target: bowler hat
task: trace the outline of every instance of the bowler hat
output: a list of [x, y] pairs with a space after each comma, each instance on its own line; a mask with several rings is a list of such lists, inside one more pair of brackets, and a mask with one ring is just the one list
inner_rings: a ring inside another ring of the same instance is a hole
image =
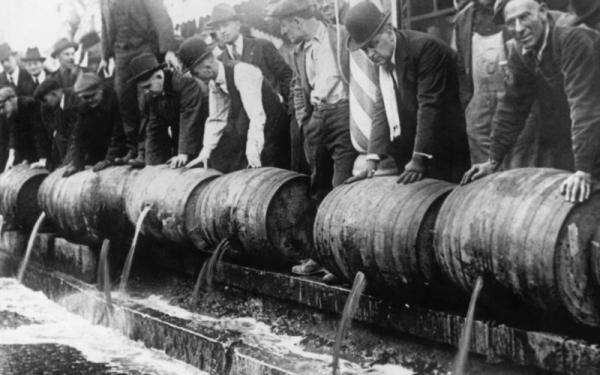
[[368, 1], [363, 1], [349, 9], [344, 22], [347, 30], [349, 34], [346, 41], [348, 47], [351, 51], [355, 51], [363, 47], [373, 39], [381, 30], [388, 21], [390, 17], [390, 12], [381, 12], [376, 5]]
[[185, 40], [180, 46], [177, 52], [177, 54], [181, 62], [186, 69], [191, 69], [193, 66], [202, 61], [210, 55], [212, 54], [213, 45], [209, 45], [200, 37], [193, 37]]
[[90, 31], [82, 36], [79, 40], [79, 42], [82, 46], [82, 50], [86, 50], [95, 45], [99, 43], [100, 43], [101, 39], [96, 31]]
[[51, 55], [55, 59], [60, 53], [66, 49], [70, 48], [74, 48], [76, 51], [78, 48], [78, 44], [65, 38], [61, 38], [55, 43], [53, 47], [53, 51]]
[[213, 27], [219, 24], [234, 20], [239, 20], [239, 16], [231, 5], [223, 3], [217, 5], [213, 8], [210, 20], [206, 25]]
[[165, 67], [165, 64], [159, 64], [159, 63], [155, 55], [151, 53], [143, 53], [135, 57], [129, 64], [129, 68], [132, 79], [131, 77], [128, 81], [128, 83], [137, 83], [146, 79], [155, 72]]
[[600, 2], [597, 0], [571, 0], [571, 5], [577, 17], [576, 23], [585, 23], [595, 18], [600, 18]]
[[97, 74], [89, 72], [90, 73], [83, 73], [79, 74], [74, 84], [73, 88], [73, 92], [76, 94], [96, 89], [102, 82], [102, 80]]
[[9, 44], [5, 43], [1, 43], [3, 44], [0, 44], [0, 61], [8, 59], [13, 53], [13, 52]]
[[60, 84], [57, 80], [53, 79], [48, 79], [44, 81], [35, 89], [33, 96], [34, 94], [34, 99], [41, 101], [43, 100], [44, 96], [52, 91], [62, 88]]
[[39, 49], [36, 47], [32, 47], [34, 48], [28, 48], [24, 56], [21, 60], [25, 62], [28, 61], [44, 61], [45, 57], [41, 56]]
[[283, 0], [278, 4], [273, 7], [269, 15], [269, 16], [273, 18], [277, 18], [281, 19], [294, 16], [303, 12], [313, 9], [312, 3], [308, 0]]

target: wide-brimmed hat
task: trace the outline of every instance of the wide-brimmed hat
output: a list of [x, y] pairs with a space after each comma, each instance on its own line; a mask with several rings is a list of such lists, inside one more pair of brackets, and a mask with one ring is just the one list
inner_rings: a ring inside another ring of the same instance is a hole
[[9, 44], [5, 43], [1, 43], [3, 44], [0, 44], [0, 61], [8, 59], [12, 54], [13, 56], [13, 52]]
[[369, 1], [363, 1], [349, 9], [344, 22], [346, 28], [349, 34], [346, 41], [348, 47], [350, 51], [355, 51], [363, 47], [373, 39], [381, 30], [388, 21], [390, 17], [390, 12], [383, 12], [379, 10], [377, 6]]
[[53, 47], [53, 51], [51, 55], [55, 59], [60, 53], [66, 49], [70, 48], [74, 48], [76, 51], [78, 48], [78, 44], [65, 38], [61, 38], [55, 43]]
[[29, 48], [27, 49], [25, 55], [20, 60], [24, 62], [29, 61], [45, 61], [46, 58], [41, 55], [39, 49], [36, 47], [32, 47], [34, 48]]
[[213, 8], [210, 20], [206, 25], [208, 26], [214, 27], [222, 23], [235, 20], [240, 20], [239, 16], [231, 5], [223, 3], [217, 5]]
[[200, 37], [193, 37], [185, 40], [180, 46], [177, 52], [177, 54], [181, 62], [186, 69], [191, 69], [195, 65], [203, 60], [212, 54], [213, 46], [208, 44]]
[[35, 90], [33, 96], [34, 94], [34, 98], [38, 101], [42, 101], [45, 95], [49, 93], [54, 90], [61, 89], [61, 87], [60, 83], [56, 80], [51, 78], [51, 79], [44, 80]]
[[300, 14], [309, 10], [314, 9], [313, 4], [308, 0], [283, 0], [278, 4], [274, 5], [269, 15], [270, 17], [275, 18], [281, 19], [294, 16]]
[[133, 59], [129, 64], [129, 68], [131, 76], [127, 83], [137, 83], [146, 79], [151, 76], [155, 72], [164, 68], [167, 64], [160, 64], [156, 57], [153, 53], [143, 53]]
[[596, 0], [570, 0], [571, 5], [577, 17], [576, 23], [585, 23], [591, 19], [600, 17], [600, 1]]
[[97, 89], [101, 85], [103, 81], [98, 75], [94, 73], [89, 72], [87, 73], [81, 73], [77, 78], [74, 84], [73, 89], [73, 93], [77, 94], [88, 91]]

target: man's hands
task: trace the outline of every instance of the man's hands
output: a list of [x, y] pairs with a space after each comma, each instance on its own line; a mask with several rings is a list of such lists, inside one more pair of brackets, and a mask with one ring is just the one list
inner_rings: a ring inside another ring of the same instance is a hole
[[250, 168], [258, 168], [262, 166], [260, 156], [264, 146], [264, 136], [263, 132], [258, 132], [258, 131], [253, 134], [249, 132], [247, 141], [246, 150], [246, 157]]
[[379, 162], [379, 160], [370, 159], [366, 161], [366, 168], [361, 172], [357, 175], [346, 179], [345, 183], [347, 184], [356, 182], [361, 180], [366, 179], [372, 178], [375, 174], [378, 168]]
[[173, 51], [167, 51], [165, 55], [165, 63], [174, 69], [181, 72], [182, 68], [181, 63]]
[[31, 164], [30, 168], [46, 168], [47, 164], [47, 159], [43, 158], [41, 158], [36, 162], [32, 164]]
[[404, 184], [410, 184], [421, 180], [424, 178], [427, 171], [427, 158], [423, 156], [414, 154], [410, 162], [405, 165], [404, 171], [396, 182]]
[[83, 167], [79, 167], [72, 164], [69, 164], [66, 168], [63, 174], [63, 178], [65, 178], [71, 176], [76, 173], [84, 169]]
[[186, 154], [180, 154], [178, 155], [173, 157], [167, 161], [167, 165], [171, 168], [176, 169], [174, 168], [179, 168], [184, 167], [187, 163], [189, 159], [188, 155]]
[[581, 171], [577, 171], [569, 176], [560, 186], [560, 193], [565, 196], [565, 200], [573, 203], [586, 201], [590, 196], [592, 188], [592, 178], [590, 173], [583, 172]]
[[111, 160], [103, 160], [98, 162], [93, 166], [92, 170], [93, 172], [97, 172], [102, 170], [114, 164], [113, 163]]
[[15, 156], [15, 151], [14, 149], [10, 149], [9, 151], [9, 155], [7, 161], [4, 171], [5, 172], [10, 169], [14, 166]]
[[491, 160], [488, 160], [487, 162], [476, 164], [472, 166], [470, 170], [465, 173], [461, 181], [461, 185], [464, 185], [475, 180], [489, 175], [497, 171], [499, 167], [499, 163]]
[[198, 156], [187, 164], [186, 166], [187, 168], [191, 168], [201, 164], [203, 164], [204, 168], [208, 168], [208, 161], [210, 156], [210, 152], [206, 148], [202, 148], [202, 149]]

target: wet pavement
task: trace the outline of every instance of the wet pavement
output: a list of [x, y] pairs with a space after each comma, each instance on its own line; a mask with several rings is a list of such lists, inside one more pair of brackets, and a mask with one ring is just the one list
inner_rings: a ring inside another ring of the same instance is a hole
[[50, 301], [40, 292], [35, 292], [19, 284], [13, 279], [0, 278], [0, 375], [93, 374], [97, 374], [200, 375], [207, 375], [191, 366], [171, 358], [159, 351], [146, 348], [140, 343], [129, 340], [120, 334], [107, 328], [93, 325], [79, 317], [68, 312], [58, 305]]

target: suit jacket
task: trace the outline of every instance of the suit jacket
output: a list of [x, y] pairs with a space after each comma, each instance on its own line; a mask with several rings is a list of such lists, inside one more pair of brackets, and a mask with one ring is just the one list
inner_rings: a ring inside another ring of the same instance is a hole
[[122, 156], [125, 152], [125, 139], [116, 95], [113, 89], [105, 87], [103, 91], [103, 97], [101, 103], [96, 108], [92, 108], [85, 103], [79, 103], [77, 107], [77, 115], [76, 122], [72, 131], [69, 146], [69, 153], [67, 162], [70, 162], [79, 167], [96, 163], [103, 160], [113, 160], [117, 157]]
[[19, 163], [25, 160], [31, 163], [43, 158], [48, 158], [49, 152], [47, 145], [46, 133], [42, 129], [39, 103], [30, 97], [18, 97], [18, 109], [16, 114], [9, 118], [2, 117], [0, 121], [4, 121], [8, 124], [9, 134], [9, 148], [14, 149], [16, 154], [15, 163]]
[[428, 176], [453, 181], [458, 181], [469, 164], [469, 152], [466, 135], [464, 116], [459, 100], [456, 55], [449, 46], [440, 40], [421, 32], [406, 30], [396, 30], [395, 70], [398, 78], [398, 89], [396, 93], [402, 134], [392, 142], [390, 136], [384, 104], [380, 92], [378, 92], [368, 149], [368, 153], [377, 154], [383, 157], [390, 155], [394, 157], [399, 169], [411, 160], [414, 151], [433, 156]]
[[[165, 82], [163, 94], [155, 97], [148, 94], [143, 96], [141, 103], [142, 125], [146, 135], [146, 156], [147, 164], [151, 165], [164, 163], [176, 153], [185, 154], [194, 157], [201, 151], [204, 129], [204, 123], [208, 115], [208, 99], [203, 95], [200, 84], [191, 76], [165, 69]], [[169, 137], [168, 130], [171, 126], [173, 138]]]
[[[304, 41], [295, 46], [293, 59], [294, 63], [294, 76], [293, 99], [296, 119], [300, 127], [310, 119], [313, 109], [310, 100], [311, 90], [306, 70], [306, 54]], [[340, 53], [340, 60], [341, 66], [337, 66], [340, 75], [349, 80], [350, 75], [349, 60], [349, 51], [346, 44], [346, 39], [348, 34], [346, 30], [342, 29], [341, 34]], [[328, 26], [329, 38], [330, 44], [336, 58], [338, 54], [337, 30], [332, 26]]]
[[[282, 95], [286, 102], [289, 97], [293, 72], [282, 56], [271, 42], [264, 39], [243, 37], [243, 49], [240, 61], [248, 63], [257, 66], [262, 72], [264, 77], [274, 90]], [[219, 57], [221, 61], [226, 62], [233, 60], [226, 48]]]
[[10, 83], [7, 77], [7, 73], [5, 71], [0, 74], [0, 86], [4, 86], [11, 85], [15, 90], [17, 96], [28, 96], [32, 97], [35, 90], [35, 86], [33, 80], [31, 76], [24, 68], [20, 67], [18, 81], [16, 87], [14, 84]]
[[[535, 99], [550, 101], [551, 105], [549, 116], [562, 119], [558, 128], [550, 128], [545, 124], [544, 131], [557, 142], [572, 139], [572, 154], [567, 150], [563, 151], [573, 155], [575, 170], [592, 173], [596, 179], [600, 176], [600, 154], [597, 147], [600, 142], [600, 107], [597, 102], [600, 95], [600, 35], [592, 29], [555, 26], [554, 20], [550, 19], [550, 30], [546, 47], [542, 53], [540, 61], [523, 54], [523, 50], [516, 43], [512, 44], [508, 66], [510, 76], [505, 85], [506, 94], [500, 102], [492, 124], [492, 133], [491, 156], [494, 160], [502, 160], [520, 133]], [[539, 90], [538, 81], [545, 81], [545, 90]]]
[[[162, 0], [116, 0], [114, 5], [110, 0], [101, 0], [102, 26], [102, 56], [106, 59], [114, 57], [115, 49], [128, 50], [138, 48], [145, 44], [150, 44], [152, 52], [163, 53], [175, 49], [175, 44], [172, 21], [164, 5]], [[111, 11], [111, 6], [119, 6], [119, 12], [115, 16], [115, 12]], [[127, 31], [123, 32], [125, 26]]]
[[69, 141], [77, 120], [77, 109], [79, 104], [76, 95], [70, 90], [64, 90], [64, 104], [63, 109], [59, 106], [55, 108], [51, 108], [46, 105], [41, 105], [42, 132], [44, 132], [44, 138], [46, 142], [46, 148], [50, 150], [48, 168], [53, 169], [62, 165], [67, 155]]
[[62, 88], [67, 89], [71, 89], [74, 85], [77, 78], [82, 71], [82, 67], [76, 66], [68, 72], [60, 68], [51, 74], [50, 77], [58, 82]]

